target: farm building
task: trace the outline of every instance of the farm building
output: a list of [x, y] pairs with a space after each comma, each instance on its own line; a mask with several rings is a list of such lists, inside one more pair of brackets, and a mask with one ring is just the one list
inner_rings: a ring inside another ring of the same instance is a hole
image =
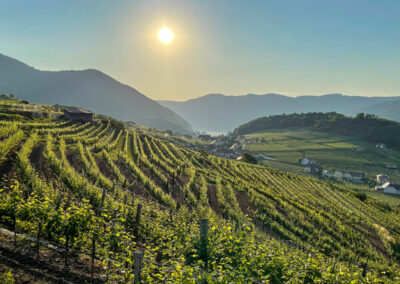
[[324, 169], [323, 171], [322, 169], [322, 174], [324, 177], [331, 178], [334, 176], [332, 172], [329, 171]]
[[386, 149], [386, 145], [383, 143], [380, 143], [376, 144], [376, 146], [377, 148], [382, 150], [385, 149]]
[[91, 112], [90, 111], [79, 108], [71, 107], [64, 107], [63, 110], [64, 114], [64, 118], [75, 122], [92, 122], [93, 120], [93, 115], [95, 115]]
[[220, 146], [222, 143], [222, 142], [217, 139], [214, 139], [210, 144], [211, 146], [216, 147]]
[[389, 182], [387, 182], [381, 186], [377, 186], [376, 185], [375, 190], [382, 191], [385, 193], [393, 194], [397, 194], [400, 195], [400, 185], [398, 184], [393, 184]]
[[309, 164], [305, 166], [304, 169], [305, 172], [308, 173], [314, 174], [318, 173], [319, 169], [317, 165], [315, 164]]
[[312, 165], [316, 164], [316, 161], [312, 159], [304, 158], [303, 158], [300, 163], [302, 163], [300, 164], [304, 166], [308, 165]]
[[390, 181], [390, 177], [386, 175], [382, 174], [380, 174], [376, 176], [376, 179], [377, 183], [382, 184], [386, 183], [386, 182]]
[[363, 173], [359, 173], [355, 172], [343, 171], [339, 170], [334, 172], [334, 177], [338, 179], [342, 179], [354, 181], [362, 181], [362, 180], [365, 176], [365, 174]]
[[230, 150], [235, 151], [240, 149], [241, 147], [238, 143], [234, 143], [229, 149]]

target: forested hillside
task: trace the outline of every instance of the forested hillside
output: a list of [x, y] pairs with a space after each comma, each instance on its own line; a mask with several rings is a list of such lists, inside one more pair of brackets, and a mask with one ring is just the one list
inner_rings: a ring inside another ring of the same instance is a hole
[[108, 115], [120, 120], [129, 121], [163, 130], [170, 130], [182, 133], [192, 134], [192, 129], [188, 122], [178, 115], [169, 109], [152, 100], [130, 86], [121, 83], [101, 71], [93, 69], [83, 70], [53, 71], [43, 71], [36, 69], [10, 57], [0, 54], [0, 93], [11, 94], [23, 100], [49, 104], [54, 104], [69, 105], [82, 107], [97, 113]]
[[[119, 123], [99, 120], [92, 124], [74, 124], [64, 120], [47, 118], [56, 110], [48, 105], [42, 118], [36, 118], [27, 112], [14, 113], [11, 109], [20, 107], [19, 103], [3, 102], [0, 107], [0, 168], [1, 174], [0, 207], [0, 226], [12, 232], [7, 235], [2, 230], [0, 242], [0, 273], [11, 267], [15, 279], [40, 279], [44, 282], [58, 283], [60, 275], [69, 283], [89, 281], [100, 283], [108, 281], [113, 283], [133, 281], [133, 276], [141, 267], [141, 282], [146, 283], [224, 283], [228, 282], [259, 283], [353, 283], [400, 282], [400, 209], [383, 201], [362, 196], [350, 188], [261, 166], [227, 160], [201, 153], [153, 136], [149, 132], [125, 130]], [[14, 240], [13, 231], [32, 237], [33, 244], [20, 235]], [[200, 238], [199, 221], [206, 228]], [[144, 254], [142, 265], [138, 264], [139, 252]]]
[[234, 135], [240, 135], [260, 132], [272, 129], [297, 128], [301, 128], [308, 127], [315, 130], [345, 135], [361, 137], [370, 142], [377, 143], [384, 143], [391, 147], [400, 148], [400, 123], [379, 118], [373, 115], [364, 115], [362, 112], [355, 117], [348, 117], [334, 112], [324, 113], [315, 113], [279, 115], [258, 118], [240, 126], [234, 131]]

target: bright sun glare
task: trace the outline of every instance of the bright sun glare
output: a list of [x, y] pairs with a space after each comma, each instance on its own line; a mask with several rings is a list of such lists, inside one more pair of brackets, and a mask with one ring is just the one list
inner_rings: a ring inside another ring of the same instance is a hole
[[172, 41], [174, 37], [174, 35], [172, 31], [168, 28], [166, 27], [164, 27], [160, 29], [158, 33], [158, 37], [161, 42], [165, 44], [170, 44]]

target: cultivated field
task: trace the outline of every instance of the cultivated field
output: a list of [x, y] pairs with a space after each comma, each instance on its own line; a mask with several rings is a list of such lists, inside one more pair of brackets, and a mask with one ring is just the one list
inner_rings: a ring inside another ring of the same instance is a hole
[[[367, 173], [369, 177], [373, 178], [376, 174], [383, 173], [390, 175], [396, 181], [400, 179], [399, 171], [387, 169], [385, 165], [389, 163], [393, 163], [400, 166], [400, 152], [389, 149], [383, 150], [377, 149], [375, 145], [361, 140], [357, 138], [335, 135], [303, 129], [293, 129], [291, 130], [279, 130], [246, 135], [246, 139], [251, 139], [252, 142], [246, 143], [245, 148], [259, 152], [269, 156], [273, 156], [277, 161], [290, 163], [294, 164], [292, 168], [299, 164], [299, 160], [303, 157], [314, 159], [326, 169], [331, 170], [340, 169]], [[264, 161], [265, 164], [274, 167], [275, 163], [282, 170], [276, 162]], [[298, 167], [294, 172], [301, 172], [302, 168]]]

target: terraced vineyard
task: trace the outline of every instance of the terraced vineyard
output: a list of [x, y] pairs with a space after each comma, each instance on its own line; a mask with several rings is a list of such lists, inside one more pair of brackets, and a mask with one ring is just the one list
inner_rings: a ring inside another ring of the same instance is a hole
[[[251, 282], [292, 283], [304, 282], [349, 283], [400, 282], [400, 210], [392, 197], [380, 200], [373, 198], [360, 198], [359, 190], [346, 185], [331, 184], [310, 177], [300, 176], [271, 168], [227, 160], [199, 153], [152, 136], [142, 131], [129, 131], [116, 127], [109, 121], [97, 121], [93, 124], [73, 124], [62, 120], [20, 118], [11, 120], [2, 120], [0, 126], [1, 182], [0, 201], [1, 227], [31, 236], [36, 240], [37, 258], [44, 261], [49, 252], [54, 259], [46, 265], [50, 268], [61, 261], [68, 271], [79, 271], [78, 279], [90, 279], [92, 274], [95, 282], [133, 282], [135, 251], [143, 251], [142, 282], [177, 283]], [[206, 240], [198, 235], [200, 218], [208, 218], [208, 234]], [[19, 236], [14, 249], [19, 253], [26, 244]], [[46, 242], [63, 250], [50, 252]], [[89, 259], [94, 259], [92, 270]]]

